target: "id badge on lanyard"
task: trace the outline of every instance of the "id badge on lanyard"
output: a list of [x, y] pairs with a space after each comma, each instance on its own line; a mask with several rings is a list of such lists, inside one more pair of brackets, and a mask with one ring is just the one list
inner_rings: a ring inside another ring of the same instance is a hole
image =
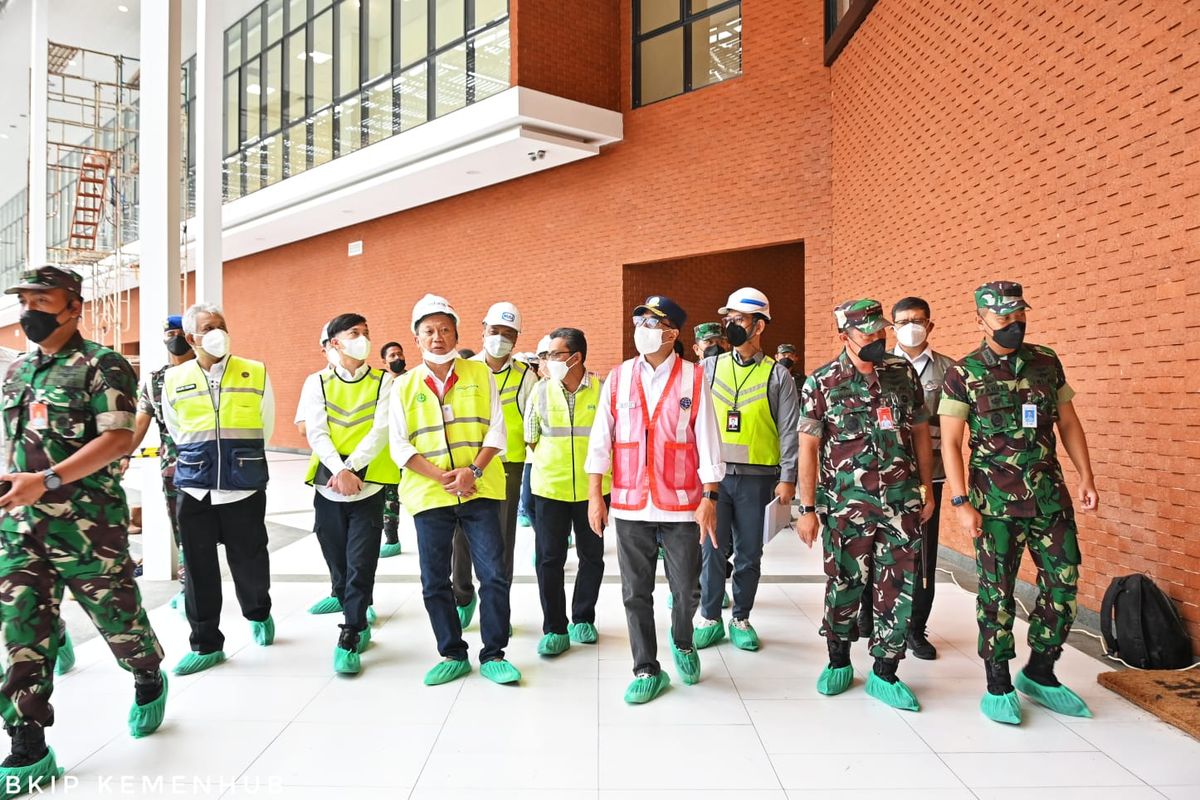
[[735, 434], [740, 432], [740, 410], [735, 408], [727, 410], [726, 427], [725, 432]]

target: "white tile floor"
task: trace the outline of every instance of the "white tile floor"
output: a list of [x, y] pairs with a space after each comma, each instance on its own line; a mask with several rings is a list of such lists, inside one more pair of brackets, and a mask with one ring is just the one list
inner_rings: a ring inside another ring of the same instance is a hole
[[[330, 668], [338, 618], [309, 616], [304, 609], [326, 591], [320, 556], [311, 535], [273, 555], [274, 597], [279, 638], [270, 649], [254, 646], [228, 586], [225, 629], [229, 662], [204, 674], [172, 679], [167, 722], [156, 736], [134, 741], [124, 731], [130, 684], [98, 640], [81, 645], [77, 669], [58, 681], [50, 741], [77, 784], [58, 786], [59, 796], [383, 798], [679, 798], [762, 800], [781, 798], [1056, 798], [1200, 798], [1200, 744], [1101, 688], [1094, 679], [1106, 666], [1070, 648], [1060, 663], [1060, 673], [1096, 710], [1094, 720], [1065, 719], [1025, 703], [1025, 723], [1017, 729], [988, 722], [977, 710], [983, 672], [974, 652], [973, 598], [950, 584], [940, 585], [930, 629], [942, 655], [936, 662], [904, 661], [900, 672], [923, 702], [919, 714], [894, 711], [865, 696], [862, 683], [870, 664], [861, 646], [853, 653], [858, 679], [845, 696], [823, 699], [814, 689], [826, 652], [817, 632], [823, 586], [796, 578], [820, 574], [817, 556], [791, 540], [774, 542], [767, 550], [764, 572], [792, 582], [763, 583], [753, 618], [765, 644], [758, 654], [736, 651], [727, 642], [702, 653], [703, 680], [691, 688], [679, 682], [649, 706], [629, 707], [621, 701], [631, 668], [619, 585], [605, 584], [598, 609], [599, 645], [575, 647], [554, 661], [535, 656], [541, 618], [535, 585], [518, 581], [512, 592], [515, 634], [507, 654], [526, 676], [520, 688], [494, 686], [476, 674], [447, 686], [424, 688], [420, 677], [437, 658], [417, 583], [415, 541], [405, 529], [403, 556], [382, 562], [380, 574], [398, 577], [378, 585], [375, 604], [380, 616], [360, 677], [337, 678]], [[172, 665], [187, 649], [187, 625], [164, 606], [150, 613]], [[272, 520], [304, 529], [312, 519], [305, 491], [272, 492]], [[531, 533], [520, 532], [517, 576], [531, 576]], [[276, 487], [299, 465], [288, 461], [274, 472]], [[660, 605], [660, 641], [666, 642], [666, 606]], [[478, 651], [477, 622], [466, 639]], [[609, 570], [617, 571], [610, 540]], [[664, 585], [655, 600], [665, 604]]]

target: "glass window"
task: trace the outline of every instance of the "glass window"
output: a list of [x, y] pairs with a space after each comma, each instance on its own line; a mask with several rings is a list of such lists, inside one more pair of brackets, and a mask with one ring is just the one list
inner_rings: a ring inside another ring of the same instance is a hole
[[265, 87], [266, 115], [265, 132], [272, 132], [279, 130], [282, 123], [281, 111], [282, 89], [282, 43], [278, 43], [267, 51], [265, 58], [266, 64], [266, 78]]
[[242, 123], [243, 143], [248, 143], [256, 141], [260, 135], [262, 97], [261, 72], [259, 59], [255, 59], [243, 67], [242, 74]]
[[683, 28], [676, 28], [640, 43], [640, 104], [646, 104], [682, 93], [684, 89], [683, 82]]
[[313, 22], [313, 34], [309, 56], [312, 65], [313, 83], [312, 110], [328, 106], [333, 101], [333, 11], [326, 11]]
[[311, 163], [314, 168], [329, 161], [333, 158], [333, 110], [329, 108], [319, 112], [312, 121], [312, 142]]
[[394, 91], [398, 96], [397, 105], [399, 109], [401, 132], [410, 129], [426, 122], [428, 118], [428, 84], [426, 63], [422, 62], [403, 73], [396, 79]]
[[367, 11], [368, 50], [367, 57], [367, 80], [371, 81], [390, 73], [392, 69], [392, 0], [369, 0]]
[[460, 38], [465, 37], [465, 4], [460, 0], [435, 0], [435, 24], [436, 28], [435, 47], [440, 48]]
[[266, 178], [266, 185], [277, 183], [284, 178], [283, 137], [281, 132], [265, 140]]
[[357, 90], [360, 85], [359, 47], [360, 39], [360, 10], [357, 0], [343, 0], [338, 8], [339, 20], [339, 35], [337, 58], [338, 67], [337, 96], [341, 97]]
[[640, 7], [639, 32], [644, 34], [679, 20], [680, 5], [679, 0], [641, 0]]
[[426, 57], [428, 53], [428, 0], [400, 0], [400, 45], [399, 64], [406, 66]]
[[241, 65], [242, 60], [241, 37], [242, 27], [240, 21], [227, 30], [225, 35], [226, 41], [225, 66], [226, 74]]
[[269, 46], [277, 42], [282, 38], [284, 31], [284, 19], [283, 0], [268, 0], [267, 8], [266, 12], [267, 16], [267, 45]]
[[367, 144], [373, 144], [391, 136], [394, 132], [393, 89], [391, 80], [384, 80], [369, 89], [364, 107], [365, 120], [364, 125], [367, 136]]
[[473, 41], [475, 73], [474, 78], [474, 100], [478, 101], [504, 90], [508, 88], [510, 80], [509, 68], [509, 26], [507, 21], [478, 35]]
[[239, 125], [240, 121], [239, 101], [240, 95], [239, 72], [235, 71], [225, 78], [225, 134], [224, 151], [226, 155], [234, 153], [238, 150], [240, 143]]
[[238, 165], [240, 158], [239, 154], [228, 158], [223, 161], [223, 170], [224, 200], [227, 202], [237, 199], [241, 196], [241, 174]]
[[436, 96], [435, 109], [435, 116], [439, 117], [465, 106], [467, 101], [466, 85], [466, 42], [446, 51], [436, 58], [435, 85]]
[[249, 194], [260, 189], [262, 184], [261, 175], [261, 157], [258, 147], [252, 147], [243, 154], [244, 158], [244, 177], [245, 193]]
[[288, 7], [288, 19], [287, 24], [289, 32], [306, 23], [308, 16], [307, 7], [308, 3], [307, 0], [289, 0]]
[[691, 85], [693, 89], [716, 83], [741, 74], [741, 25], [740, 8], [734, 7], [710, 15], [691, 25], [692, 59]]
[[306, 85], [306, 66], [308, 62], [306, 46], [306, 29], [302, 28], [289, 37], [286, 56], [288, 77], [288, 97], [287, 104], [289, 121], [296, 121], [302, 119], [306, 113], [307, 90]]
[[508, 0], [476, 0], [475, 5], [475, 11], [474, 28], [477, 29], [482, 27], [508, 13]]
[[361, 148], [361, 108], [359, 97], [353, 96], [337, 106], [335, 113], [335, 117], [337, 121], [337, 155], [345, 155]]
[[246, 16], [245, 58], [248, 60], [259, 54], [262, 49], [262, 37], [263, 33], [262, 20], [262, 7], [260, 6]]
[[287, 156], [287, 172], [288, 176], [299, 174], [307, 169], [308, 154], [307, 135], [308, 124], [302, 121], [291, 126], [285, 133], [284, 149]]

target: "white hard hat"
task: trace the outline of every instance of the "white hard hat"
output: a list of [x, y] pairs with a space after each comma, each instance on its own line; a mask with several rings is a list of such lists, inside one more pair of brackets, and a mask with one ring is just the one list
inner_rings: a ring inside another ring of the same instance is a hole
[[539, 340], [536, 351], [538, 355], [548, 352], [551, 348], [552, 340], [548, 334]]
[[515, 305], [510, 302], [499, 302], [494, 304], [489, 308], [483, 321], [483, 325], [498, 325], [512, 328], [521, 333], [521, 314]]
[[729, 296], [726, 306], [717, 310], [719, 314], [724, 315], [732, 311], [750, 314], [757, 313], [770, 320], [769, 302], [765, 294], [758, 290], [750, 287], [746, 287], [738, 290]]
[[321, 348], [325, 348], [329, 340], [328, 329], [328, 322], [323, 327], [321, 331], [319, 345]]
[[443, 297], [432, 294], [427, 294], [414, 305], [411, 320], [411, 325], [414, 335], [417, 331], [418, 325], [423, 318], [435, 314], [446, 314], [453, 318], [456, 326], [459, 322], [459, 317], [447, 300]]

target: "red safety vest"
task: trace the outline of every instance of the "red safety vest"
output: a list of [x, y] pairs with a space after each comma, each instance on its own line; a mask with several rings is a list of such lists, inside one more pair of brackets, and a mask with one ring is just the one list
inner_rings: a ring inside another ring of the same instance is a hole
[[677, 357], [666, 385], [652, 415], [648, 415], [646, 398], [637, 358], [625, 361], [610, 373], [613, 432], [612, 484], [611, 505], [614, 509], [637, 510], [645, 507], [649, 495], [655, 506], [663, 511], [691, 511], [697, 508], [702, 494], [702, 484], [699, 478], [694, 411], [702, 390], [703, 370], [695, 364]]

